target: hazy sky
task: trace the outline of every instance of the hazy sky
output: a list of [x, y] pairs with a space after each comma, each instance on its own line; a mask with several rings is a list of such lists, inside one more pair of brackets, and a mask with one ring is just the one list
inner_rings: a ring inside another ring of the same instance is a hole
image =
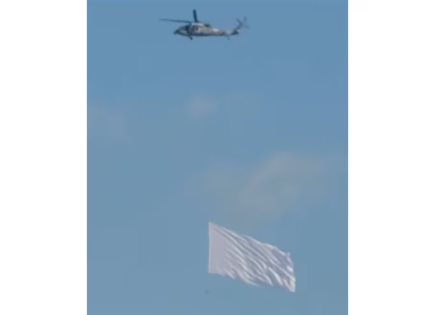
[[[337, 315], [347, 314], [347, 2], [338, 0], [282, 1], [141, 1], [89, 0], [88, 17], [88, 295], [89, 314], [218, 315], [262, 314]], [[295, 295], [279, 289], [251, 287], [229, 279], [207, 274], [208, 240], [207, 229], [209, 220], [290, 252], [294, 261], [297, 283]], [[230, 29], [236, 25], [235, 18], [247, 16], [250, 29], [236, 37], [189, 39], [172, 35], [178, 24], [159, 22], [160, 17], [191, 19], [193, 7], [198, 10], [199, 19], [210, 22], [213, 26]]]

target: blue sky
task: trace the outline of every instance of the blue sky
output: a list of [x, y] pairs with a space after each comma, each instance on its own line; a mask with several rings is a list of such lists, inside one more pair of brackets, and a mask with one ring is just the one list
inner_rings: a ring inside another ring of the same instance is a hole
[[[315, 314], [336, 315], [347, 314], [347, 2], [327, 0], [294, 1], [141, 1], [89, 0], [88, 9], [88, 314], [179, 314], [183, 315], [210, 314]], [[207, 274], [207, 224], [210, 220], [290, 252], [295, 264], [297, 291], [294, 295], [278, 289], [252, 287], [227, 279]], [[231, 40], [215, 38], [188, 39], [171, 34], [178, 24], [158, 22], [161, 17], [190, 19], [192, 8], [197, 8], [199, 17], [218, 27], [230, 29], [235, 25], [235, 18], [247, 16], [250, 29]]]

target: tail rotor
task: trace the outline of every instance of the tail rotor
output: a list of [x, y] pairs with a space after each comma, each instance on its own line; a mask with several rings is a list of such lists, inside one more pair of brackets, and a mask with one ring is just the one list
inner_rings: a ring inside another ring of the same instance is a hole
[[245, 29], [249, 29], [249, 27], [247, 23], [247, 19], [245, 16], [243, 20], [237, 19], [237, 23], [238, 23], [236, 27], [231, 31], [230, 35], [236, 35], [240, 33], [240, 30]]
[[237, 18], [238, 25], [237, 25], [236, 29], [240, 30], [241, 29], [249, 29], [249, 25], [247, 23], [247, 17], [244, 17], [243, 20], [241, 20]]

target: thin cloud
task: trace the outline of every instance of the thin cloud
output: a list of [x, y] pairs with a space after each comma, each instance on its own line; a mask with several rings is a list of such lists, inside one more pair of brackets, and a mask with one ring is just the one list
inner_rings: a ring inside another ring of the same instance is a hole
[[244, 113], [248, 107], [251, 110], [259, 105], [259, 96], [255, 92], [249, 91], [251, 92], [243, 92], [231, 93], [224, 95], [215, 96], [199, 95], [195, 96], [186, 104], [185, 109], [188, 115], [193, 118], [199, 120], [211, 117], [217, 115], [227, 115]]
[[129, 142], [130, 140], [126, 120], [123, 114], [119, 111], [112, 108], [99, 106], [89, 106], [88, 111], [88, 123], [89, 133], [93, 136], [104, 139], [117, 142]]
[[200, 118], [204, 118], [209, 116], [216, 112], [217, 108], [217, 102], [214, 100], [210, 98], [202, 97], [196, 97], [189, 102], [187, 106], [187, 110], [189, 114], [193, 117], [198, 119]]
[[272, 219], [288, 212], [297, 211], [302, 206], [318, 202], [324, 194], [327, 184], [326, 180], [331, 164], [327, 159], [322, 159], [302, 157], [288, 152], [280, 152], [274, 154], [250, 168], [237, 167], [224, 169], [214, 170], [207, 175], [205, 181], [206, 193], [213, 202], [213, 209], [233, 221], [252, 221]]

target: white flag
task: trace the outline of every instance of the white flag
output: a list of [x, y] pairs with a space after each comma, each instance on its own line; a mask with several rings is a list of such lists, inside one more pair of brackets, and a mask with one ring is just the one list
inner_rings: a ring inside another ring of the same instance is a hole
[[229, 277], [233, 279], [237, 279], [245, 283], [257, 286], [260, 285], [265, 285], [285, 288], [291, 292], [295, 292], [295, 280], [293, 264], [288, 253], [284, 252], [272, 245], [260, 242], [248, 236], [238, 234], [225, 228], [209, 222], [209, 259], [208, 272], [212, 274], [216, 274]]

